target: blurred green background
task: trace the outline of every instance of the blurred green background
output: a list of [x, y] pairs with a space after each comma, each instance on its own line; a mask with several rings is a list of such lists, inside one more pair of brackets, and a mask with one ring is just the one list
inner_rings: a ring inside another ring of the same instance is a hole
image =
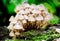
[[30, 4], [38, 4], [36, 5], [41, 4], [42, 4], [46, 7], [48, 11], [54, 15], [57, 15], [60, 19], [60, 0], [0, 0], [0, 26], [7, 25], [9, 24], [9, 21], [8, 21], [11, 15], [14, 15], [15, 17], [16, 13], [14, 11], [15, 7], [19, 4], [21, 5], [22, 4], [25, 2], [29, 3]]

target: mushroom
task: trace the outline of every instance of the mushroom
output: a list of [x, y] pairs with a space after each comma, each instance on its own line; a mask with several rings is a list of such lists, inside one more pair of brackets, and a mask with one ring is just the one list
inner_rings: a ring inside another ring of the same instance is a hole
[[16, 23], [14, 27], [12, 28], [19, 30], [23, 30], [24, 32], [24, 29], [22, 25], [23, 24]]
[[46, 28], [46, 26], [50, 24], [48, 22], [43, 20], [42, 24], [41, 25], [41, 30], [47, 29]]
[[28, 19], [29, 23], [31, 26], [32, 28], [35, 24], [35, 19], [31, 14]]
[[25, 3], [21, 6], [24, 7], [23, 9], [29, 8], [31, 6], [29, 4]]
[[43, 19], [44, 18], [40, 15], [39, 15], [34, 19], [36, 19], [36, 23], [37, 29], [39, 29], [41, 24], [41, 22]]
[[25, 20], [22, 20], [22, 24], [24, 28], [27, 28], [27, 20], [23, 19]]
[[19, 15], [18, 19], [21, 21], [25, 18], [24, 17], [23, 15]]
[[21, 7], [21, 5], [17, 5], [19, 6], [16, 6], [15, 11], [17, 13], [24, 8]]
[[37, 10], [33, 10], [32, 13], [33, 16], [36, 17], [38, 16], [40, 12]]
[[15, 35], [19, 36], [21, 34], [19, 33], [21, 32], [17, 31], [16, 30]]
[[24, 15], [24, 19], [28, 20], [28, 16], [26, 15]]
[[21, 10], [17, 13], [23, 15], [25, 14], [25, 11], [23, 10]]
[[46, 21], [48, 21], [54, 17], [50, 14], [47, 14], [45, 18], [43, 19]]
[[15, 35], [13, 31], [11, 31], [9, 35], [9, 36], [14, 37]]
[[16, 24], [17, 22], [16, 18], [15, 20], [14, 18], [11, 22], [12, 24]]
[[9, 20], [10, 22], [13, 21], [14, 17], [12, 15]]
[[10, 30], [13, 30], [13, 24], [10, 23], [8, 27], [6, 27]]
[[36, 10], [36, 6], [37, 5], [34, 4], [30, 5], [30, 9], [34, 10], [35, 8]]
[[[16, 6], [15, 11], [17, 13], [15, 17], [13, 16], [11, 16], [9, 20], [10, 22], [9, 26], [8, 27], [9, 31], [10, 29], [10, 36], [14, 37], [15, 36], [19, 36], [20, 35], [22, 31], [24, 31], [29, 28], [30, 29], [34, 28], [37, 29], [43, 29], [41, 30], [45, 29], [46, 26], [49, 25], [49, 20], [53, 18], [53, 14], [52, 16], [46, 9], [43, 4], [37, 5], [34, 4], [30, 5], [26, 3], [24, 3], [24, 4]], [[13, 33], [13, 31], [14, 31], [14, 32]], [[12, 34], [12, 35], [11, 36], [11, 34]]]
[[38, 5], [39, 7], [40, 12], [42, 10], [44, 10], [45, 12], [46, 9], [43, 4]]

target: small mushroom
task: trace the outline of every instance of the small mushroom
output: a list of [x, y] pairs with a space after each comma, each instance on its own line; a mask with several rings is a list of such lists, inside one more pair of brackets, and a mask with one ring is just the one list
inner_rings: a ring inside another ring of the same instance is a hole
[[39, 21], [43, 20], [43, 17], [40, 15], [39, 15], [35, 18], [38, 22]]
[[35, 14], [39, 14], [41, 12], [37, 10], [33, 10], [32, 13]]
[[21, 22], [24, 18], [24, 16], [23, 15], [19, 15], [19, 18], [18, 18]]
[[24, 19], [28, 20], [28, 16], [26, 15], [24, 15]]
[[32, 28], [35, 24], [35, 18], [31, 15], [30, 15], [28, 20], [30, 25], [31, 25]]
[[14, 34], [19, 36], [20, 34], [20, 32], [14, 32], [16, 33]]
[[47, 17], [44, 18], [45, 21], [48, 21], [54, 17], [50, 14], [49, 14], [45, 16]]
[[14, 37], [15, 35], [13, 31], [11, 31], [9, 35], [9, 36]]
[[25, 3], [21, 6], [23, 7], [28, 8], [31, 6], [29, 4]]
[[15, 12], [17, 13], [21, 10], [23, 9], [19, 4], [17, 7], [16, 5]]
[[25, 14], [25, 11], [23, 10], [21, 10], [17, 13], [23, 15]]
[[25, 20], [22, 20], [22, 24], [24, 28], [27, 28], [27, 20], [23, 19]]
[[39, 7], [40, 12], [42, 10], [46, 10], [46, 9], [43, 4], [40, 4]]
[[13, 30], [13, 24], [11, 24], [7, 27], [9, 30]]
[[41, 30], [47, 29], [46, 28], [46, 26], [49, 25], [49, 22], [43, 20], [42, 24], [41, 25]]
[[24, 29], [22, 25], [23, 24], [16, 23], [14, 27], [13, 26], [14, 29], [23, 30], [24, 32]]
[[41, 22], [43, 19], [44, 18], [40, 15], [35, 18], [36, 19], [36, 23], [37, 29], [39, 29], [41, 24]]
[[15, 19], [11, 21], [12, 24], [16, 24], [17, 23], [17, 19], [16, 21]]
[[22, 19], [22, 23], [25, 24], [28, 22], [24, 19], [23, 21]]
[[14, 17], [12, 15], [9, 20], [10, 22], [13, 21]]

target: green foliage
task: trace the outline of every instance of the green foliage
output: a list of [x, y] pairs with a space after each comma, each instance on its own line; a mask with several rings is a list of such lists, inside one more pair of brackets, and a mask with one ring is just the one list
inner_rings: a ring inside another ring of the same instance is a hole
[[56, 16], [52, 16], [54, 17], [50, 20], [50, 24], [55, 25], [53, 24], [58, 24], [59, 20], [60, 19]]
[[33, 40], [29, 40], [17, 39], [7, 39], [4, 41], [31, 41]]
[[56, 9], [54, 5], [53, 4], [43, 3], [43, 4], [48, 11], [53, 14], [57, 13], [56, 12]]
[[5, 7], [6, 5], [7, 7], [7, 1], [9, 0], [2, 0]]
[[60, 7], [60, 0], [53, 0], [53, 4], [54, 3], [56, 7]]
[[[19, 39], [7, 39], [4, 41], [20, 41]], [[21, 41], [24, 41], [22, 39]]]
[[11, 4], [7, 5], [7, 7], [9, 14], [12, 14], [15, 8], [15, 5], [14, 4]]
[[19, 1], [15, 0], [3, 0], [3, 4], [6, 6], [8, 11], [10, 15], [14, 13], [14, 11], [15, 7], [19, 4], [22, 4], [23, 0], [17, 0]]
[[35, 4], [35, 0], [28, 0], [27, 2], [30, 4]]
[[23, 4], [21, 3], [25, 0], [10, 0], [9, 3], [12, 4], [16, 5], [21, 4]]

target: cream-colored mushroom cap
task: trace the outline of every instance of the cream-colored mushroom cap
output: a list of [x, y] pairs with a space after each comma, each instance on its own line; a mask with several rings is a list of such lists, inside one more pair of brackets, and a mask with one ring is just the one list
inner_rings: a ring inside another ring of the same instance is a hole
[[9, 35], [9, 36], [14, 37], [15, 35], [13, 31], [11, 31]]
[[46, 9], [43, 4], [38, 5], [40, 6], [39, 9], [40, 10], [46, 10]]
[[10, 22], [13, 21], [14, 17], [15, 16], [11, 16], [9, 20]]
[[18, 13], [22, 8], [19, 4], [17, 7], [16, 5], [15, 12]]
[[25, 14], [25, 11], [23, 10], [21, 10], [17, 13], [22, 15]]
[[9, 30], [13, 30], [13, 25], [11, 24], [7, 27]]
[[26, 8], [30, 7], [30, 5], [26, 3], [25, 3], [21, 6]]
[[35, 18], [38, 22], [39, 21], [43, 20], [43, 17], [40, 15], [39, 15]]
[[29, 21], [34, 22], [35, 20], [36, 19], [32, 16], [29, 16], [28, 22]]
[[30, 4], [30, 9], [35, 9], [36, 7], [35, 3], [34, 5], [33, 3], [31, 6]]
[[18, 23], [12, 28], [19, 30], [24, 30], [23, 26], [21, 25], [23, 24], [18, 24]]
[[15, 32], [15, 35], [20, 35], [20, 32]]
[[25, 20], [22, 20], [23, 25], [24, 24], [28, 22], [24, 19]]
[[16, 24], [17, 22], [16, 18], [15, 20], [14, 18], [11, 22], [12, 24]]
[[19, 18], [17, 19], [22, 20], [24, 19], [24, 16], [23, 15], [19, 15]]
[[24, 15], [24, 19], [28, 19], [28, 16], [26, 15]]
[[41, 12], [37, 10], [33, 10], [32, 13], [35, 14], [39, 14]]
[[25, 9], [25, 15], [27, 15], [31, 12], [30, 11], [29, 9]]
[[47, 15], [46, 16], [44, 20], [47, 21], [48, 21], [54, 17], [50, 14], [49, 14]]

